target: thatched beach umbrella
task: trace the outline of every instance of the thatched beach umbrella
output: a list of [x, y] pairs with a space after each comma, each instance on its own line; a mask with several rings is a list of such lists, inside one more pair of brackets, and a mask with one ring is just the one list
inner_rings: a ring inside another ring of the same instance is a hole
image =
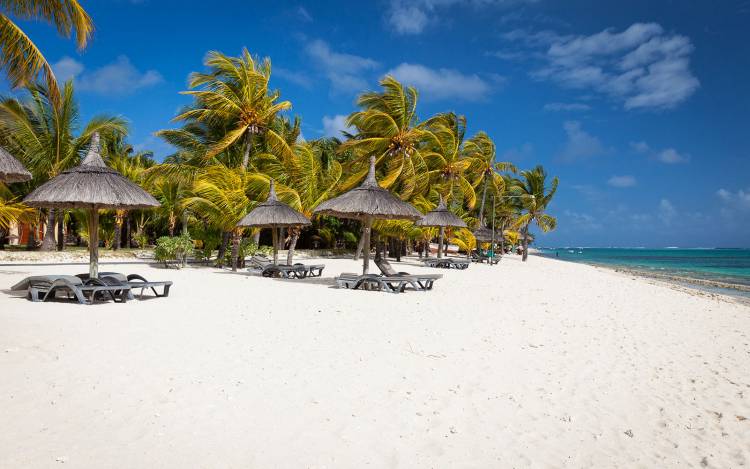
[[88, 153], [79, 166], [66, 170], [36, 189], [23, 200], [25, 204], [35, 207], [88, 209], [89, 213], [88, 228], [89, 232], [90, 278], [98, 278], [98, 226], [99, 220], [98, 209], [121, 209], [125, 210], [147, 208], [159, 206], [159, 202], [139, 186], [132, 182], [116, 171], [106, 166], [99, 153], [99, 136], [96, 132], [92, 137]]
[[421, 219], [416, 222], [417, 226], [439, 227], [439, 246], [437, 256], [438, 258], [442, 258], [445, 227], [467, 227], [466, 223], [459, 217], [448, 210], [441, 195], [440, 197], [438, 206], [433, 210], [424, 215]]
[[364, 239], [363, 274], [367, 274], [369, 270], [369, 256], [371, 228], [374, 219], [397, 219], [416, 220], [422, 217], [421, 213], [409, 203], [403, 201], [388, 191], [379, 186], [375, 176], [375, 158], [373, 155], [370, 159], [370, 167], [367, 177], [360, 186], [332, 199], [322, 202], [313, 212], [317, 214], [328, 215], [342, 218], [357, 219], [364, 223], [363, 232]]
[[275, 265], [278, 260], [278, 228], [294, 226], [297, 227], [311, 225], [310, 220], [301, 213], [277, 199], [273, 180], [271, 180], [269, 195], [266, 201], [260, 204], [246, 215], [237, 226], [272, 228], [272, 234], [274, 253], [273, 260]]
[[11, 183], [28, 181], [32, 178], [32, 174], [15, 158], [8, 152], [0, 146], [0, 182]]
[[494, 240], [495, 236], [494, 231], [484, 226], [480, 226], [480, 227], [476, 229], [473, 233], [474, 237], [480, 242], [490, 242]]

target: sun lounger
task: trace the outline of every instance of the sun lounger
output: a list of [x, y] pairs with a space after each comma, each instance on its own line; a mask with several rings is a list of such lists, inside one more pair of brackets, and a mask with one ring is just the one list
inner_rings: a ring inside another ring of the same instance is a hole
[[28, 277], [12, 287], [11, 290], [16, 291], [27, 290], [27, 298], [32, 301], [37, 302], [49, 301], [57, 298], [57, 292], [65, 293], [67, 299], [75, 299], [81, 304], [92, 304], [102, 297], [111, 299], [115, 302], [126, 302], [130, 295], [130, 286], [118, 283], [114, 285], [103, 279], [93, 279], [84, 281], [77, 277], [65, 275], [45, 275]]
[[306, 265], [301, 263], [297, 263], [293, 265], [279, 264], [275, 264], [265, 257], [257, 256], [253, 256], [250, 260], [251, 267], [247, 270], [252, 271], [260, 271], [261, 275], [265, 277], [282, 278], [290, 278], [303, 279], [307, 277], [320, 277], [325, 266], [321, 264], [311, 265]]
[[[123, 284], [128, 285], [131, 289], [130, 299], [133, 299], [132, 290], [140, 290], [139, 298], [143, 298], [145, 289], [150, 289], [153, 293], [155, 297], [168, 297], [173, 281], [149, 281], [140, 275], [136, 274], [125, 275], [121, 273], [111, 272], [99, 272], [99, 278], [105, 280], [112, 279]], [[89, 274], [78, 274], [77, 277], [85, 281], [89, 278]], [[158, 292], [157, 288], [162, 288], [162, 293]]]
[[482, 263], [486, 262], [491, 265], [499, 263], [499, 257], [489, 256], [483, 253], [471, 252], [471, 258], [472, 262], [478, 263]]
[[370, 274], [362, 275], [354, 273], [343, 273], [336, 277], [336, 281], [339, 288], [385, 291], [391, 293], [403, 293], [407, 286], [411, 286], [416, 289], [420, 287], [411, 279], [403, 276], [390, 277], [374, 274]]
[[470, 263], [468, 260], [458, 260], [450, 258], [431, 258], [423, 261], [426, 267], [445, 268], [463, 270], [469, 267]]
[[435, 280], [442, 278], [442, 274], [411, 274], [407, 272], [396, 272], [387, 260], [383, 258], [374, 260], [376, 265], [384, 276], [388, 278], [394, 278], [394, 277], [410, 279], [410, 284], [414, 289], [422, 291], [432, 290]]

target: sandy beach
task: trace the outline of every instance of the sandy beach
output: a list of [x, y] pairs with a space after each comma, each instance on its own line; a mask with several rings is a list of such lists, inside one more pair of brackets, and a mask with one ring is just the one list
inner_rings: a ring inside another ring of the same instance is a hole
[[167, 270], [142, 264], [101, 267], [175, 282], [170, 298], [88, 306], [60, 303], [33, 304], [6, 289], [29, 274], [86, 271], [86, 266], [0, 266], [0, 468], [104, 467], [109, 468], [293, 468], [686, 467], [736, 468], [750, 463], [750, 307], [721, 296], [697, 292], [594, 267], [534, 257], [524, 264], [515, 256], [506, 256], [499, 266], [473, 265], [465, 272], [420, 268], [413, 259], [395, 265], [396, 269], [445, 274], [431, 292], [398, 294], [341, 290], [332, 287], [334, 274], [357, 271], [360, 264], [348, 259], [325, 259], [324, 278], [299, 281], [273, 280], [206, 267]]

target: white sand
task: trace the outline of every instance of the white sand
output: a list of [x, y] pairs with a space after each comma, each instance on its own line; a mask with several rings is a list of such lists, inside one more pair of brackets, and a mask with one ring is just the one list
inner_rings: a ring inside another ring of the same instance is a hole
[[[679, 467], [737, 467], [750, 464], [750, 308], [717, 296], [689, 294], [669, 286], [587, 266], [534, 257], [525, 265], [512, 255], [497, 266], [473, 265], [466, 271], [434, 271], [446, 275], [431, 293], [392, 294], [331, 289], [333, 274], [358, 269], [351, 260], [328, 260], [324, 279], [300, 281], [273, 280], [203, 268], [168, 271], [143, 265], [108, 268], [176, 282], [170, 298], [105, 305], [34, 304], [0, 291], [0, 468], [302, 468]], [[8, 287], [30, 273], [84, 271], [85, 267], [13, 267], [0, 267], [0, 289]], [[408, 262], [396, 266], [398, 270], [421, 270]]]

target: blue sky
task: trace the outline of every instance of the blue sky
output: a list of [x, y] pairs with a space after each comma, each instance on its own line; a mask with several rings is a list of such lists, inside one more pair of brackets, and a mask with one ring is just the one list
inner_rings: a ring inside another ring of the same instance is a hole
[[244, 45], [253, 53], [271, 57], [274, 68], [272, 82], [303, 119], [303, 135], [309, 139], [339, 132], [358, 92], [373, 88], [386, 72], [420, 88], [420, 116], [452, 110], [467, 115], [470, 134], [484, 129], [496, 140], [499, 158], [526, 167], [541, 163], [562, 181], [550, 213], [558, 217], [559, 230], [539, 238], [542, 245], [622, 246], [750, 246], [750, 56], [748, 52], [750, 0], [605, 2], [590, 0], [387, 0], [367, 2], [300, 2], [156, 0], [82, 0], [98, 27], [93, 41], [83, 53], [44, 24], [23, 24], [61, 76], [75, 78], [84, 118], [101, 112], [125, 116], [132, 124], [132, 142], [162, 158], [171, 150], [151, 134], [169, 126], [178, 108], [189, 101], [182, 95], [189, 72], [201, 69], [205, 52], [215, 49], [236, 56]]

